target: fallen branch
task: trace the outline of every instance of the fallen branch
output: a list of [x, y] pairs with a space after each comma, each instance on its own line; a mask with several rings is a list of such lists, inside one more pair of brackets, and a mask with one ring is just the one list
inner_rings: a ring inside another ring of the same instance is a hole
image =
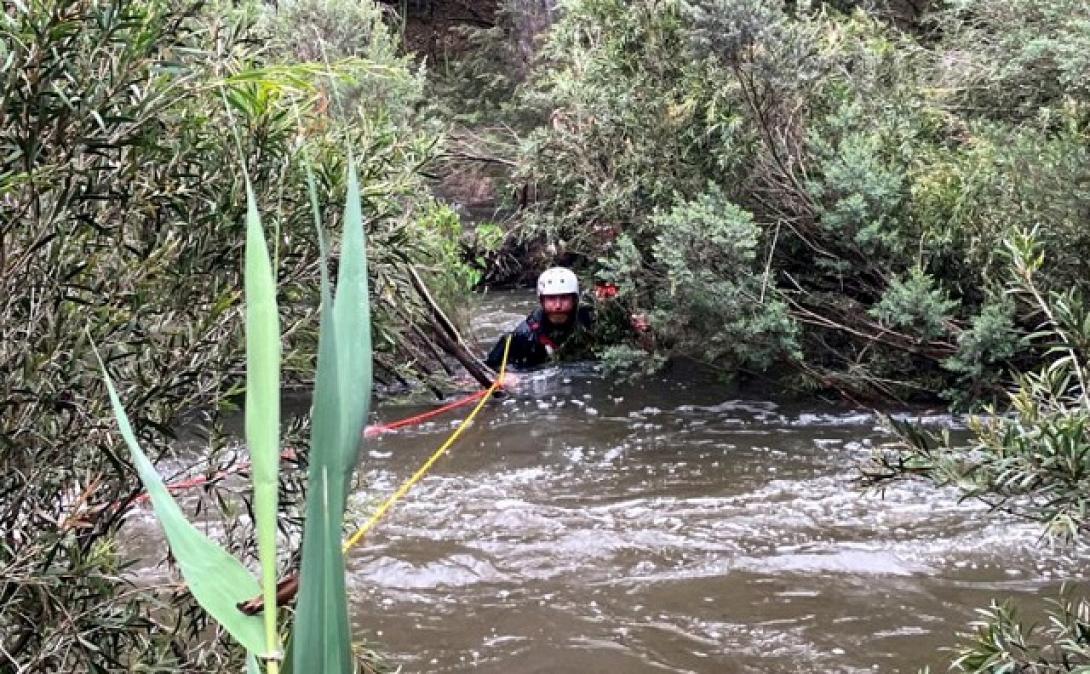
[[440, 347], [459, 362], [485, 389], [493, 385], [494, 373], [475, 357], [458, 332], [454, 325], [434, 300], [420, 276], [413, 266], [409, 265], [407, 267], [413, 286], [430, 311], [429, 319]]
[[[276, 605], [280, 607], [290, 604], [298, 593], [300, 577], [298, 572], [293, 572], [278, 582], [276, 590]], [[238, 610], [246, 615], [253, 616], [263, 611], [264, 605], [262, 596], [258, 596], [249, 600], [237, 604]]]

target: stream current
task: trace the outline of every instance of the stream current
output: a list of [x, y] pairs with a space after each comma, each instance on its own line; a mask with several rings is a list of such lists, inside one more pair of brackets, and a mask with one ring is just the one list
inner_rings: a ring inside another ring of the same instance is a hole
[[[950, 658], [942, 651], [992, 597], [1015, 597], [1040, 610], [1042, 597], [1055, 596], [1063, 581], [1081, 577], [1082, 560], [1042, 544], [1039, 527], [990, 514], [983, 506], [958, 501], [956, 493], [906, 481], [877, 494], [860, 490], [857, 470], [876, 444], [888, 441], [873, 411], [744, 401], [709, 375], [675, 370], [631, 385], [612, 381], [591, 364], [566, 364], [523, 375], [513, 397], [489, 404], [479, 420], [347, 561], [356, 625], [408, 671], [569, 672], [914, 672], [925, 664], [941, 672]], [[364, 448], [361, 471], [367, 488], [352, 505], [367, 513], [377, 500], [397, 488], [451, 431], [457, 419], [443, 419], [381, 437]], [[487, 297], [473, 327], [482, 349], [534, 307], [531, 294]], [[423, 408], [380, 408], [380, 418], [396, 420]], [[924, 423], [957, 426], [948, 415], [922, 416]]]
[[[743, 399], [708, 373], [674, 367], [658, 377], [627, 383], [611, 379], [592, 363], [573, 363], [523, 374], [511, 396], [488, 403], [473, 426], [346, 559], [353, 631], [407, 672], [602, 672], [833, 673], [945, 671], [956, 636], [992, 598], [1019, 600], [1033, 620], [1064, 582], [1084, 580], [1087, 556], [1043, 544], [1039, 526], [990, 513], [982, 505], [958, 501], [957, 493], [916, 482], [899, 482], [881, 493], [865, 492], [858, 483], [859, 467], [888, 436], [872, 410]], [[466, 413], [466, 409], [363, 442], [358, 489], [349, 500], [349, 521], [361, 522], [426, 460]], [[483, 299], [471, 328], [482, 351], [534, 307], [532, 294], [497, 293]], [[164, 578], [163, 544], [149, 510], [141, 510], [126, 546], [146, 561], [132, 570], [146, 582]], [[432, 408], [379, 401], [371, 422], [389, 422]], [[956, 420], [944, 414], [902, 413], [929, 425], [957, 427]], [[202, 525], [215, 536], [215, 523], [204, 516]]]

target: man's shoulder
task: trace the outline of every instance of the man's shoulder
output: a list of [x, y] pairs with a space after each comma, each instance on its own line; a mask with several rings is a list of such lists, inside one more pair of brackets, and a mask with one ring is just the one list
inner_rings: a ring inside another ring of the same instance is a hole
[[520, 325], [520, 326], [528, 326], [530, 330], [535, 331], [539, 330], [546, 322], [545, 311], [541, 308], [537, 308], [528, 315]]

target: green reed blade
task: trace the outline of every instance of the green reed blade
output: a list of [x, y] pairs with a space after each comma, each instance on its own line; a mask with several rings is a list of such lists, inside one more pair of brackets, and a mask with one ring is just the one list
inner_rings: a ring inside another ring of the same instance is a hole
[[340, 513], [336, 505], [340, 502], [343, 481], [336, 476], [336, 447], [340, 413], [338, 401], [339, 373], [332, 320], [332, 303], [328, 283], [323, 282], [318, 368], [314, 394], [312, 432], [301, 571], [301, 582], [295, 617], [294, 642], [294, 670], [301, 672], [327, 672], [331, 674], [348, 674], [351, 670], [346, 602], [344, 597], [343, 560], [340, 549]]
[[156, 469], [141, 449], [110, 377], [96, 349], [95, 354], [98, 359], [121, 434], [127, 445], [140, 478], [151, 499], [156, 516], [162, 526], [172, 553], [193, 597], [219, 624], [248, 650], [259, 653], [265, 652], [266, 641], [260, 617], [243, 615], [235, 605], [251, 598], [261, 590], [257, 582], [241, 563], [221, 547], [195, 528], [187, 519], [167, 489]]
[[251, 457], [254, 498], [253, 504], [259, 556], [262, 570], [261, 577], [267, 652], [273, 655], [281, 650], [276, 624], [277, 544], [280, 402], [280, 327], [277, 308], [275, 282], [261, 222], [250, 182], [246, 179], [247, 201], [245, 263], [244, 277], [247, 368], [246, 375], [245, 431]]
[[280, 674], [292, 674], [295, 659], [294, 652], [294, 636], [290, 631], [286, 636], [284, 650], [284, 658], [280, 665]]
[[343, 375], [340, 379], [341, 422], [343, 438], [341, 460], [345, 478], [345, 496], [349, 487], [358, 458], [361, 434], [369, 410], [372, 385], [372, 350], [368, 288], [367, 262], [359, 183], [354, 161], [350, 155], [344, 217], [344, 232], [334, 308], [334, 316], [337, 335], [338, 361]]
[[322, 261], [321, 300], [318, 370], [315, 386], [306, 521], [304, 531], [301, 584], [293, 637], [293, 671], [350, 674], [352, 668], [341, 536], [345, 502], [370, 398], [371, 350], [364, 240], [356, 170], [350, 166], [345, 222], [336, 301], [333, 301], [313, 179], [308, 165], [308, 185], [316, 217]]

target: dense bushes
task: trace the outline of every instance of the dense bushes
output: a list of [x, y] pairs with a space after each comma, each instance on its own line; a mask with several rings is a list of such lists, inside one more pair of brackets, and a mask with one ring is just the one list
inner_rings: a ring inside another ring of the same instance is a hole
[[[940, 5], [889, 3], [799, 3], [731, 0], [570, 0], [532, 62], [502, 26], [470, 38], [491, 51], [448, 68], [450, 90], [475, 93], [455, 106], [427, 108], [423, 73], [402, 54], [374, 4], [337, 0], [296, 0], [266, 5], [169, 0], [38, 0], [7, 5], [0, 17], [0, 364], [0, 520], [10, 524], [0, 536], [0, 668], [66, 669], [90, 661], [123, 670], [142, 658], [190, 669], [218, 669], [230, 656], [184, 637], [208, 632], [167, 601], [155, 611], [126, 591], [112, 537], [124, 521], [113, 505], [135, 497], [133, 470], [113, 452], [104, 393], [87, 355], [88, 337], [103, 345], [142, 439], [162, 454], [173, 423], [187, 411], [206, 424], [215, 451], [217, 414], [237, 394], [239, 258], [244, 166], [265, 205], [285, 313], [288, 376], [310, 369], [317, 262], [299, 155], [312, 157], [323, 197], [340, 202], [346, 144], [360, 162], [370, 247], [378, 378], [390, 383], [414, 374], [433, 382], [441, 374], [405, 266], [436, 272], [438, 294], [452, 298], [479, 278], [458, 259], [460, 225], [453, 211], [429, 198], [421, 171], [438, 156], [443, 129], [421, 110], [446, 110], [467, 124], [490, 118], [514, 125], [460, 146], [463, 160], [510, 167], [523, 209], [515, 230], [526, 244], [550, 244], [620, 290], [615, 303], [650, 313], [658, 354], [615, 349], [615, 361], [688, 354], [737, 373], [788, 363], [802, 383], [860, 396], [947, 395], [969, 401], [1001, 391], [1006, 370], [1051, 362], [1050, 370], [1019, 380], [1013, 418], [978, 430], [974, 478], [1009, 505], [1043, 499], [1055, 528], [1082, 530], [1081, 472], [1085, 422], [1071, 381], [1085, 376], [1085, 344], [1077, 343], [1090, 255], [1090, 7], [1078, 0], [968, 0]], [[1003, 252], [1022, 230], [1036, 230], [1034, 254], [1013, 277]], [[1045, 310], [1071, 356], [1033, 337]], [[957, 455], [927, 456], [934, 475], [958, 469]], [[1043, 447], [1058, 459], [1044, 466], [1016, 458]], [[1009, 292], [1012, 278], [1037, 296]], [[524, 82], [508, 76], [534, 65]]]
[[[296, 157], [305, 152], [315, 164], [322, 196], [343, 200], [344, 147], [354, 150], [364, 182], [376, 313], [376, 341], [384, 379], [408, 376], [429, 359], [412, 336], [419, 305], [402, 273], [404, 265], [448, 265], [456, 230], [435, 230], [419, 219], [434, 208], [419, 173], [437, 151], [436, 129], [416, 116], [422, 77], [395, 50], [372, 4], [284, 3], [280, 17], [264, 7], [169, 0], [37, 0], [5, 7], [0, 16], [0, 281], [5, 299], [0, 309], [0, 513], [6, 523], [0, 538], [0, 670], [130, 669], [142, 662], [194, 671], [221, 670], [230, 654], [208, 646], [207, 626], [164, 593], [157, 599], [129, 590], [114, 537], [138, 488], [132, 467], [115, 453], [106, 396], [89, 351], [89, 338], [101, 345], [109, 368], [127, 388], [121, 394], [144, 444], [159, 457], [183, 413], [208, 444], [210, 475], [225, 461], [217, 420], [238, 394], [240, 265], [245, 168], [268, 211], [288, 346], [284, 356], [289, 378], [312, 370], [318, 266], [304, 178]], [[301, 53], [302, 44], [317, 45], [331, 25], [342, 38], [320, 53]]]
[[646, 302], [657, 328], [656, 338], [672, 348], [695, 354], [711, 362], [725, 362], [732, 366], [763, 370], [779, 359], [794, 357], [796, 327], [787, 314], [786, 306], [774, 297], [761, 273], [764, 261], [757, 258], [758, 228], [750, 214], [726, 200], [719, 188], [712, 187], [694, 201], [678, 204], [668, 212], [657, 214], [646, 223], [641, 234], [651, 240], [647, 248], [654, 262], [645, 262], [638, 244], [630, 234], [622, 234], [615, 243], [615, 254], [602, 262], [601, 278], [626, 290], [618, 298], [636, 303]]
[[[118, 2], [58, 2], [5, 11], [2, 18], [5, 50], [3, 114], [3, 282], [6, 301], [0, 327], [3, 356], [2, 483], [5, 522], [2, 593], [6, 666], [65, 669], [90, 660], [97, 647], [124, 662], [125, 654], [157, 649], [142, 642], [153, 625], [133, 603], [109, 601], [124, 590], [108, 535], [121, 524], [110, 504], [133, 496], [135, 484], [126, 465], [113, 454], [105, 395], [92, 369], [87, 336], [109, 345], [109, 364], [145, 392], [133, 404], [135, 420], [144, 434], [156, 434], [176, 415], [199, 400], [231, 393], [222, 380], [231, 365], [229, 351], [219, 345], [231, 342], [236, 289], [232, 279], [240, 243], [234, 223], [240, 193], [231, 168], [238, 160], [223, 136], [224, 114], [206, 114], [196, 101], [187, 102], [213, 74], [178, 57], [202, 43], [199, 6]], [[216, 101], [210, 90], [200, 103]], [[61, 620], [64, 610], [80, 619]], [[284, 272], [295, 267], [284, 259]]]
[[[778, 342], [772, 352], [794, 363], [805, 381], [852, 395], [993, 394], [1004, 366], [1029, 362], [1019, 340], [1028, 325], [1002, 296], [1006, 270], [995, 262], [1005, 240], [1020, 228], [1035, 227], [1050, 263], [1041, 280], [1049, 288], [1085, 284], [1087, 194], [1087, 95], [1076, 75], [1085, 73], [1086, 7], [1052, 0], [1034, 0], [1026, 24], [1008, 22], [1013, 3], [965, 2], [919, 15], [913, 34], [857, 10], [843, 15], [830, 5], [788, 8], [775, 2], [586, 0], [570, 3], [546, 41], [537, 75], [523, 87], [523, 102], [550, 121], [525, 136], [515, 179], [533, 186], [538, 200], [524, 218], [522, 232], [584, 257], [595, 274], [610, 275], [623, 256], [633, 303], [656, 307], [655, 328], [672, 338], [659, 342], [672, 353], [693, 354], [725, 366], [746, 364], [731, 354], [702, 349], [708, 325], [724, 326], [724, 336], [767, 310], [778, 315], [774, 332], [745, 326], [728, 340], [733, 344]], [[657, 230], [668, 213], [698, 229], [699, 218], [684, 214], [686, 205], [711, 201], [728, 221], [736, 209], [753, 216], [752, 260], [708, 269], [700, 284], [738, 283], [764, 292], [735, 292], [709, 305], [678, 292]], [[684, 325], [695, 326], [689, 339], [676, 333]], [[1017, 46], [1018, 58], [1007, 60], [1004, 49]], [[765, 356], [747, 365], [768, 365]]]
[[[908, 423], [888, 421], [897, 439], [880, 450], [864, 474], [870, 485], [883, 486], [890, 480], [918, 477], [959, 489], [965, 497], [980, 500], [996, 512], [1041, 523], [1047, 539], [1065, 544], [1083, 543], [1090, 528], [1087, 511], [1090, 504], [1090, 383], [1090, 312], [1082, 295], [1074, 290], [1044, 291], [1039, 284], [1047, 260], [1032, 233], [1021, 233], [1009, 245], [1012, 276], [1009, 293], [1035, 321], [1034, 343], [1046, 352], [1046, 363], [1039, 371], [1020, 374], [1003, 407], [988, 408], [986, 416], [971, 418], [969, 439], [960, 442]], [[1090, 664], [1090, 602], [1067, 591], [1049, 607], [1047, 626], [1023, 623], [1014, 604], [992, 601], [956, 650], [954, 669], [969, 672], [1039, 671], [1057, 672], [1084, 671]]]
[[925, 475], [940, 483], [950, 483], [964, 490], [967, 496], [985, 500], [991, 507], [1042, 522], [1049, 537], [1076, 541], [1090, 531], [1087, 508], [1090, 503], [1086, 457], [1090, 451], [1090, 366], [1086, 363], [1090, 347], [1090, 312], [1081, 294], [1075, 291], [1044, 291], [1039, 284], [1045, 258], [1032, 234], [1022, 233], [1010, 244], [1013, 278], [1008, 291], [1035, 320], [1034, 344], [1046, 352], [1046, 364], [1038, 371], [1018, 374], [1004, 408], [990, 407], [988, 415], [970, 420], [972, 436], [967, 446], [961, 446], [944, 437], [904, 424], [894, 424], [906, 449], [881, 456], [870, 477], [877, 482], [908, 474]]
[[[966, 444], [897, 424], [901, 440], [870, 469], [875, 482], [915, 475], [952, 485], [1010, 515], [1039, 520], [1054, 538], [1085, 540], [1088, 493], [1087, 309], [1090, 203], [1090, 4], [1068, 0], [967, 0], [896, 7], [896, 3], [789, 3], [730, 0], [573, 0], [548, 37], [536, 75], [521, 88], [522, 103], [548, 122], [525, 134], [514, 179], [532, 188], [536, 200], [520, 219], [520, 234], [581, 258], [589, 273], [619, 285], [618, 300], [650, 313], [659, 354], [693, 356], [736, 373], [788, 362], [803, 385], [837, 390], [852, 399], [944, 396], [966, 406], [996, 399], [990, 415], [974, 421]], [[953, 668], [966, 672], [1083, 671], [1088, 664], [1087, 601], [1065, 595], [1050, 611], [1046, 628], [1026, 627], [1011, 605], [993, 603], [957, 648]], [[621, 346], [616, 361], [639, 366], [650, 361]]]

